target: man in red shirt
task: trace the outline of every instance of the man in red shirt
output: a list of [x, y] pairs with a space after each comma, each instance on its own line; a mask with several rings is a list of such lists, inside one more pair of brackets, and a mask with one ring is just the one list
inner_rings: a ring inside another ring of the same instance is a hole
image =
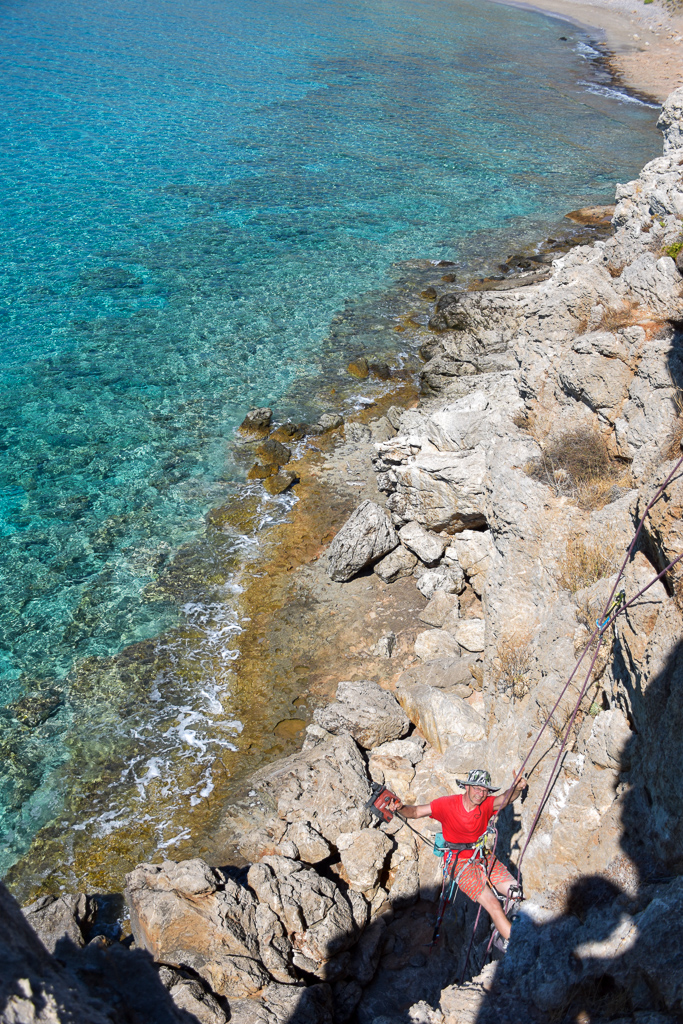
[[[409, 806], [399, 805], [394, 808], [407, 818], [431, 817], [442, 823], [444, 841], [455, 844], [474, 843], [484, 834], [492, 817], [515, 799], [528, 785], [523, 776], [501, 795], [494, 797], [499, 787], [492, 787], [490, 773], [480, 768], [470, 772], [466, 781], [458, 780], [458, 785], [465, 790], [464, 794], [441, 797], [428, 804]], [[467, 864], [475, 852], [473, 847], [458, 853], [458, 886], [468, 897], [477, 902], [488, 912], [503, 941], [509, 938], [511, 926], [499, 901], [487, 885], [487, 875], [497, 891], [506, 896], [511, 886], [517, 886], [516, 880], [496, 857], [488, 854]]]

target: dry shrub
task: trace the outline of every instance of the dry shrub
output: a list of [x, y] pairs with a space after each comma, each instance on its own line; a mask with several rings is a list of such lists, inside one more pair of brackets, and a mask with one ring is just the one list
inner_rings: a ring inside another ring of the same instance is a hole
[[610, 534], [600, 534], [590, 537], [577, 533], [569, 537], [564, 558], [559, 562], [558, 582], [560, 586], [574, 593], [597, 582], [613, 573], [618, 568], [619, 549]]
[[531, 664], [533, 650], [530, 630], [525, 628], [517, 628], [506, 631], [501, 637], [497, 645], [497, 653], [499, 665], [498, 674], [498, 681], [503, 684], [503, 688], [511, 690], [513, 698], [520, 699], [529, 691], [527, 679]]
[[682, 448], [683, 438], [683, 416], [679, 416], [675, 422], [666, 443], [663, 451], [663, 455], [666, 460], [679, 459], [683, 454]]
[[604, 476], [610, 468], [610, 461], [605, 442], [600, 433], [595, 429], [580, 426], [563, 432], [545, 444], [541, 457], [528, 464], [526, 468], [527, 474], [553, 488], [559, 493], [571, 493], [578, 484]]
[[582, 509], [593, 510], [601, 508], [620, 495], [620, 488], [632, 486], [631, 477], [622, 464], [613, 462], [610, 458], [604, 438], [596, 429], [584, 425], [566, 431], [547, 442], [540, 457], [524, 467], [527, 474], [552, 488], [557, 496], [571, 497]]
[[[597, 323], [591, 324], [589, 317], [582, 317], [577, 333], [582, 334], [589, 332], [606, 331], [614, 333], [620, 328], [635, 325], [641, 315], [638, 303], [625, 303], [622, 307], [615, 309], [610, 307], [604, 308], [601, 318]], [[620, 276], [622, 268], [618, 272], [616, 267], [613, 276]]]

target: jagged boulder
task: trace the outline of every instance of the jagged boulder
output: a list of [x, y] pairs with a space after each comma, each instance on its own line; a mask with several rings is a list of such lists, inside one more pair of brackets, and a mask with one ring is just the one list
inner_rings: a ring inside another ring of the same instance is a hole
[[[267, 907], [278, 919], [286, 933], [294, 951], [294, 962], [299, 961], [305, 970], [324, 976], [323, 966], [334, 957], [348, 949], [354, 942], [357, 934], [351, 906], [335, 884], [297, 861], [275, 856], [265, 858], [259, 863], [250, 867], [248, 877], [250, 887], [256, 894], [261, 905]], [[300, 962], [302, 956], [309, 964]]]
[[45, 947], [50, 953], [54, 953], [59, 943], [65, 940], [67, 944], [80, 948], [85, 944], [84, 931], [94, 922], [95, 910], [94, 901], [82, 893], [77, 895], [68, 894], [58, 897], [46, 894], [33, 903], [23, 908], [23, 913], [27, 921], [35, 930]]
[[50, 955], [23, 915], [19, 906], [0, 881], [0, 1020], [5, 1024], [59, 1024], [64, 1021], [86, 1021], [90, 1024], [111, 1024], [104, 1008], [93, 999], [85, 987]]
[[[188, 968], [207, 980], [214, 992], [225, 995], [246, 996], [257, 991], [271, 980], [261, 964], [256, 901], [251, 893], [230, 879], [223, 880], [199, 858], [178, 863], [167, 861], [160, 865], [142, 864], [127, 876], [125, 896], [130, 910], [131, 925], [137, 946], [146, 948], [157, 962]], [[281, 971], [287, 973], [286, 961], [282, 958]]]
[[473, 742], [483, 740], [486, 734], [484, 719], [462, 699], [420, 682], [403, 682], [399, 680], [397, 696], [407, 715], [431, 745], [442, 754], [452, 745], [464, 741]]
[[398, 546], [399, 540], [393, 525], [386, 512], [373, 502], [364, 500], [356, 509], [334, 538], [327, 551], [327, 571], [331, 579], [337, 582], [344, 582], [350, 579], [364, 568], [376, 562]]
[[184, 1011], [201, 1024], [226, 1024], [227, 1018], [217, 999], [196, 979], [183, 972], [167, 967], [162, 967], [159, 972], [159, 979], [168, 992], [175, 1005], [180, 1011]]
[[657, 126], [663, 134], [664, 138], [663, 148], [665, 154], [683, 149], [683, 87], [675, 90], [667, 97], [657, 122]]
[[395, 521], [406, 523], [414, 521], [429, 530], [438, 531], [450, 526], [467, 528], [485, 525], [484, 505], [486, 462], [483, 451], [475, 449], [461, 452], [422, 452], [392, 469], [396, 478], [395, 490], [387, 500], [387, 508], [395, 515]]
[[320, 729], [322, 736], [316, 744], [255, 773], [251, 780], [254, 787], [262, 789], [276, 800], [279, 816], [289, 822], [303, 821], [309, 823], [330, 843], [334, 843], [339, 833], [353, 831], [366, 827], [371, 822], [371, 814], [365, 805], [371, 794], [365, 763], [357, 745], [349, 735], [330, 736]]
[[337, 847], [340, 853], [342, 863], [350, 885], [353, 889], [363, 893], [370, 901], [376, 892], [387, 857], [392, 848], [392, 842], [383, 832], [371, 828], [349, 833], [340, 833], [337, 839]]
[[416, 522], [409, 522], [398, 531], [400, 542], [416, 555], [422, 563], [430, 567], [436, 565], [442, 558], [446, 545], [444, 539], [430, 531], [426, 530]]
[[239, 428], [240, 432], [252, 437], [262, 437], [269, 432], [272, 419], [272, 409], [265, 407], [251, 409], [246, 415]]
[[331, 853], [331, 846], [323, 836], [307, 822], [297, 821], [287, 826], [286, 839], [295, 844], [300, 859], [304, 862], [310, 864], [316, 864], [327, 859]]
[[349, 733], [363, 748], [368, 749], [405, 735], [409, 727], [409, 722], [393, 694], [383, 689], [376, 683], [367, 681], [343, 682], [338, 684], [335, 702], [314, 712], [314, 721], [328, 732], [335, 734]]

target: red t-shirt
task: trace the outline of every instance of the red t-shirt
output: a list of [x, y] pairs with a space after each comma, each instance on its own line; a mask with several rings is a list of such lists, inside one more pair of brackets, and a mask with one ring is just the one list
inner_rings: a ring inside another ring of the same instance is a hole
[[[443, 835], [446, 842], [458, 844], [474, 842], [486, 831], [490, 818], [494, 815], [494, 806], [495, 797], [491, 795], [479, 806], [468, 812], [463, 805], [463, 795], [452, 795], [439, 798], [431, 802], [430, 809], [431, 817], [440, 822], [443, 827]], [[459, 855], [466, 858], [472, 856], [473, 850], [466, 850]]]

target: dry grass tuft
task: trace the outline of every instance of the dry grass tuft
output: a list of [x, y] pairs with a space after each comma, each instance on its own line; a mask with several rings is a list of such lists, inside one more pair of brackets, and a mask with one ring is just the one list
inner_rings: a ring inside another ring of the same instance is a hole
[[595, 429], [588, 427], [577, 427], [557, 435], [544, 445], [542, 455], [524, 468], [527, 474], [552, 488], [557, 496], [567, 496], [573, 498], [580, 507], [589, 510], [602, 508], [621, 493], [614, 488], [631, 486], [631, 479], [622, 466], [611, 461], [603, 436]]
[[[581, 318], [577, 332], [579, 335], [590, 332], [605, 331], [614, 333], [620, 328], [635, 325], [643, 315], [638, 303], [626, 303], [618, 309], [609, 307], [604, 308], [600, 320], [596, 323], [591, 323], [589, 318], [585, 316]], [[619, 277], [623, 269], [614, 267], [614, 272], [610, 269], [610, 274], [614, 277]]]
[[531, 632], [524, 628], [510, 629], [503, 634], [497, 645], [497, 659], [499, 663], [498, 674], [498, 682], [502, 684], [502, 688], [511, 690], [513, 698], [520, 699], [529, 691], [527, 679], [532, 660], [533, 648], [531, 641]]
[[589, 586], [610, 575], [618, 568], [619, 549], [612, 536], [607, 534], [590, 537], [577, 533], [569, 537], [564, 558], [559, 563], [558, 581], [559, 585], [573, 594], [582, 589]]
[[681, 446], [683, 439], [683, 389], [678, 386], [669, 371], [670, 382], [674, 390], [673, 397], [673, 402], [678, 414], [678, 418], [675, 422], [662, 451], [663, 457], [668, 460], [680, 458], [683, 453]]

